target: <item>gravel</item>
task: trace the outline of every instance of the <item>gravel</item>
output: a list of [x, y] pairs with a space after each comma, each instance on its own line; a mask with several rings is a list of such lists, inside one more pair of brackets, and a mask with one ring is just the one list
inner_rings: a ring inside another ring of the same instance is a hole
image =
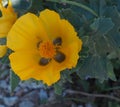
[[[59, 96], [56, 95], [53, 88], [51, 87], [50, 87], [46, 89], [46, 85], [45, 87], [44, 85], [39, 83], [40, 84], [36, 84], [35, 82], [26, 81], [24, 82], [20, 82], [19, 84], [14, 91], [15, 92], [10, 93], [10, 79], [8, 70], [3, 72], [5, 73], [1, 75], [0, 76], [0, 107], [77, 107], [77, 105], [70, 101], [71, 102], [67, 101], [66, 103], [64, 102], [60, 102]], [[85, 106], [87, 107], [91, 107], [89, 103], [88, 105]]]
[[9, 106], [13, 106], [17, 101], [18, 99], [19, 98], [15, 96], [13, 97], [4, 97], [3, 100], [5, 104], [5, 105]]
[[6, 107], [4, 105], [0, 105], [0, 107]]
[[19, 107], [35, 107], [35, 104], [30, 101], [24, 101], [20, 103], [19, 102]]

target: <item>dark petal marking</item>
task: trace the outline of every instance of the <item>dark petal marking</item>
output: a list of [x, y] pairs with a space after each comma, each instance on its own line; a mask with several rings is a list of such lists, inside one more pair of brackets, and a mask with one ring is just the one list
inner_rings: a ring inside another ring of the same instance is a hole
[[61, 37], [57, 37], [57, 38], [53, 40], [53, 44], [56, 45], [62, 45], [62, 38]]
[[54, 56], [54, 60], [60, 63], [64, 61], [66, 56], [65, 55], [65, 54], [59, 51], [58, 51], [56, 55]]
[[41, 42], [42, 44], [42, 41], [40, 41], [37, 43], [37, 47], [38, 49]]
[[51, 60], [43, 57], [42, 57], [39, 62], [39, 64], [43, 66], [47, 65], [50, 61]]

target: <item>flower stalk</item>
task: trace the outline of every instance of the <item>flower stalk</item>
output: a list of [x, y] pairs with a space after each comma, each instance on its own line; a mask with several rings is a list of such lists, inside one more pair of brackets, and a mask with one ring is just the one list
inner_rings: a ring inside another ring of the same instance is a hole
[[63, 3], [72, 5], [82, 8], [87, 11], [94, 15], [94, 16], [98, 17], [98, 15], [95, 11], [88, 7], [80, 3], [74, 2], [75, 1], [63, 0], [46, 0], [46, 1], [58, 3]]

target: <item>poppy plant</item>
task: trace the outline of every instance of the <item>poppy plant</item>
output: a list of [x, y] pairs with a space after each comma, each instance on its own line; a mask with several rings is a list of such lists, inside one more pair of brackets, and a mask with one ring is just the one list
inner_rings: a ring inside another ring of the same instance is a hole
[[[2, 38], [6, 37], [9, 31], [16, 20], [17, 19], [17, 15], [14, 11], [14, 9], [13, 9], [11, 4], [9, 0], [8, 5], [7, 7], [3, 6], [2, 1], [3, 0], [0, 0], [0, 8], [2, 15], [0, 18], [0, 38]], [[2, 57], [6, 54], [7, 50], [7, 46], [5, 45], [0, 45], [0, 57]]]
[[66, 69], [70, 69], [76, 66], [77, 62], [79, 58], [79, 54], [78, 54], [80, 51], [82, 46], [82, 42], [77, 35], [73, 27], [67, 20], [63, 19], [60, 18], [59, 14], [54, 11], [47, 9], [46, 9], [41, 12], [40, 13], [39, 17], [31, 13], [28, 13], [19, 18], [15, 23], [9, 33], [7, 37], [7, 46], [13, 51], [9, 57], [11, 66], [14, 72], [19, 76], [21, 80], [26, 80], [32, 78], [36, 79], [37, 80], [41, 80], [49, 86], [56, 82], [60, 79], [60, 72]]
[[6, 7], [2, 5], [2, 1], [0, 1], [0, 8], [2, 15], [0, 18], [0, 38], [8, 36], [7, 35], [7, 34], [12, 26], [16, 20], [17, 18], [17, 14], [15, 13], [13, 8], [9, 0], [8, 5], [7, 7]]

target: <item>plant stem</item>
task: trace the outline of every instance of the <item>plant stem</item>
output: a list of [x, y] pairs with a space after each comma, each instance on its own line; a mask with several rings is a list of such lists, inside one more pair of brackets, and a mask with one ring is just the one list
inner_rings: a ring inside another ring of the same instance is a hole
[[116, 90], [120, 89], [120, 86], [117, 86], [115, 87], [103, 89], [106, 91]]
[[69, 90], [66, 90], [66, 93], [73, 94], [79, 94], [90, 97], [94, 97], [105, 98], [117, 101], [118, 102], [120, 102], [120, 99], [116, 97], [110, 95], [98, 94], [92, 94], [84, 92], [72, 90], [67, 89]]
[[86, 10], [91, 13], [97, 17], [98, 17], [97, 13], [95, 11], [88, 7], [80, 3], [74, 2], [75, 1], [62, 0], [46, 0], [46, 1], [58, 3], [63, 3], [72, 5], [77, 6]]

